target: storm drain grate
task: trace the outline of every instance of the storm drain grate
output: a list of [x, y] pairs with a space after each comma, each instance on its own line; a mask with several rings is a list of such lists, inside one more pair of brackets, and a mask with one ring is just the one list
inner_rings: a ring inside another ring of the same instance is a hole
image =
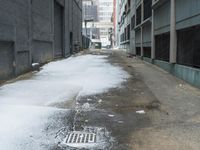
[[96, 143], [96, 134], [92, 133], [86, 133], [75, 131], [74, 132], [70, 132], [67, 136], [65, 143], [68, 144], [85, 144]]

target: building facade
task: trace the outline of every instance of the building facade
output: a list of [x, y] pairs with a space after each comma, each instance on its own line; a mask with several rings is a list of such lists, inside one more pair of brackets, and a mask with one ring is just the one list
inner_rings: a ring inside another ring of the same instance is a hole
[[15, 1], [9, 0], [1, 0], [0, 3], [0, 80], [2, 81], [29, 71], [32, 63], [38, 63], [42, 64], [50, 61], [56, 58], [60, 58], [68, 56], [74, 52], [79, 50], [82, 45], [82, 37], [81, 33], [82, 27], [82, 4], [81, 0], [37, 0], [19, 0]]
[[[112, 23], [112, 27], [110, 27], [106, 26], [106, 24], [110, 24], [112, 22], [113, 10], [114, 10], [113, 8], [113, 4], [114, 4], [113, 0], [98, 0], [98, 9], [99, 17], [99, 21], [102, 25], [101, 29], [100, 27], [100, 37], [102, 44], [103, 47], [107, 46], [111, 46], [110, 31], [113, 30], [113, 25]], [[104, 25], [105, 23], [105, 26], [103, 26]]]
[[118, 1], [118, 5], [117, 9], [118, 15], [117, 13], [118, 19], [118, 30], [119, 36], [118, 43], [120, 46], [120, 47], [128, 50], [129, 53], [131, 49], [130, 44], [131, 46], [131, 40], [134, 40], [132, 35], [134, 35], [133, 33], [131, 36], [131, 18], [134, 13], [133, 10], [134, 10], [133, 8], [134, 2], [130, 0], [120, 0], [122, 1]]
[[84, 36], [89, 37], [91, 39], [99, 39], [100, 37], [99, 29], [94, 27], [90, 28], [89, 28], [86, 23], [88, 20], [92, 20], [89, 22], [98, 22], [99, 20], [98, 12], [98, 8], [97, 1], [95, 0], [83, 0], [83, 14], [82, 12], [83, 18], [83, 26], [82, 31]]
[[[121, 9], [118, 9], [118, 28], [119, 32], [120, 40], [119, 44], [121, 48], [126, 48], [133, 54], [141, 57], [142, 59], [152, 63], [159, 66], [169, 72], [179, 77], [196, 86], [200, 87], [200, 44], [200, 1], [198, 0], [134, 0], [130, 1], [131, 10], [127, 10], [128, 0], [121, 0], [118, 6]], [[130, 23], [131, 29], [126, 29]]]

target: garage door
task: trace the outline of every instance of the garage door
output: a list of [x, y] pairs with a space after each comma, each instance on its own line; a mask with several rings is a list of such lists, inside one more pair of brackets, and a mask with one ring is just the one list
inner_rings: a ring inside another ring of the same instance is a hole
[[0, 79], [1, 81], [9, 78], [13, 76], [14, 72], [13, 64], [14, 58], [14, 49], [13, 42], [0, 42]]
[[60, 4], [55, 1], [54, 4], [54, 29], [55, 39], [54, 39], [55, 41], [54, 46], [55, 44], [54, 50], [54, 54], [56, 58], [64, 56], [63, 55], [63, 26], [64, 28], [63, 21], [63, 12], [64, 14], [63, 8]]

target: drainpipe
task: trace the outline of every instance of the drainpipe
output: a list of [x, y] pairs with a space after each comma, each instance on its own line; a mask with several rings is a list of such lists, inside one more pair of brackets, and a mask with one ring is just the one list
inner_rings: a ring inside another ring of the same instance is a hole
[[177, 59], [176, 61], [177, 53], [177, 40], [176, 25], [176, 11], [175, 0], [171, 0], [171, 8], [170, 15], [171, 13], [170, 20], [170, 63], [176, 63]]

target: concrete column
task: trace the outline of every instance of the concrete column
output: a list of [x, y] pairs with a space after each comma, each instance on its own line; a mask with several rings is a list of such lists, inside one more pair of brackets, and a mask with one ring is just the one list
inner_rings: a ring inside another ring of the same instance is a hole
[[141, 22], [145, 21], [144, 20], [144, 0], [141, 0]]
[[[136, 31], [134, 29], [134, 53], [136, 56]], [[136, 3], [135, 1], [134, 10], [135, 17], [135, 21], [134, 24], [135, 22], [134, 27], [136, 27], [136, 22], [137, 18], [136, 11]]]
[[170, 20], [170, 63], [176, 63], [177, 49], [177, 40], [176, 25], [176, 11], [175, 0], [171, 0], [171, 5]]
[[145, 56], [144, 55], [143, 48], [143, 27], [140, 28], [141, 32], [141, 57]]
[[32, 30], [32, 5], [31, 0], [29, 0], [29, 30], [28, 28], [29, 32], [28, 30], [29, 34], [28, 33], [29, 38], [28, 36], [29, 41], [28, 41], [30, 50], [29, 53], [29, 59], [30, 57], [29, 62], [31, 66], [33, 60], [32, 59], [32, 54], [33, 56], [32, 51], [32, 37], [33, 39]]
[[[51, 24], [52, 28], [51, 29], [51, 33], [53, 36], [54, 37], [55, 36], [54, 31], [54, 0], [51, 0], [51, 7], [52, 11], [51, 14], [52, 16], [51, 17], [52, 21], [51, 19]], [[55, 51], [55, 41], [53, 37], [52, 48], [53, 46], [52, 51], [53, 49], [52, 54], [52, 59], [56, 58], [55, 57], [55, 53], [54, 55]]]
[[[141, 25], [141, 57], [145, 56], [144, 55], [143, 48], [143, 28]], [[144, 20], [144, 0], [141, 0], [141, 22], [145, 21]]]
[[152, 8], [152, 21], [151, 34], [151, 58], [154, 59], [155, 59], [155, 42], [154, 29], [154, 11]]

